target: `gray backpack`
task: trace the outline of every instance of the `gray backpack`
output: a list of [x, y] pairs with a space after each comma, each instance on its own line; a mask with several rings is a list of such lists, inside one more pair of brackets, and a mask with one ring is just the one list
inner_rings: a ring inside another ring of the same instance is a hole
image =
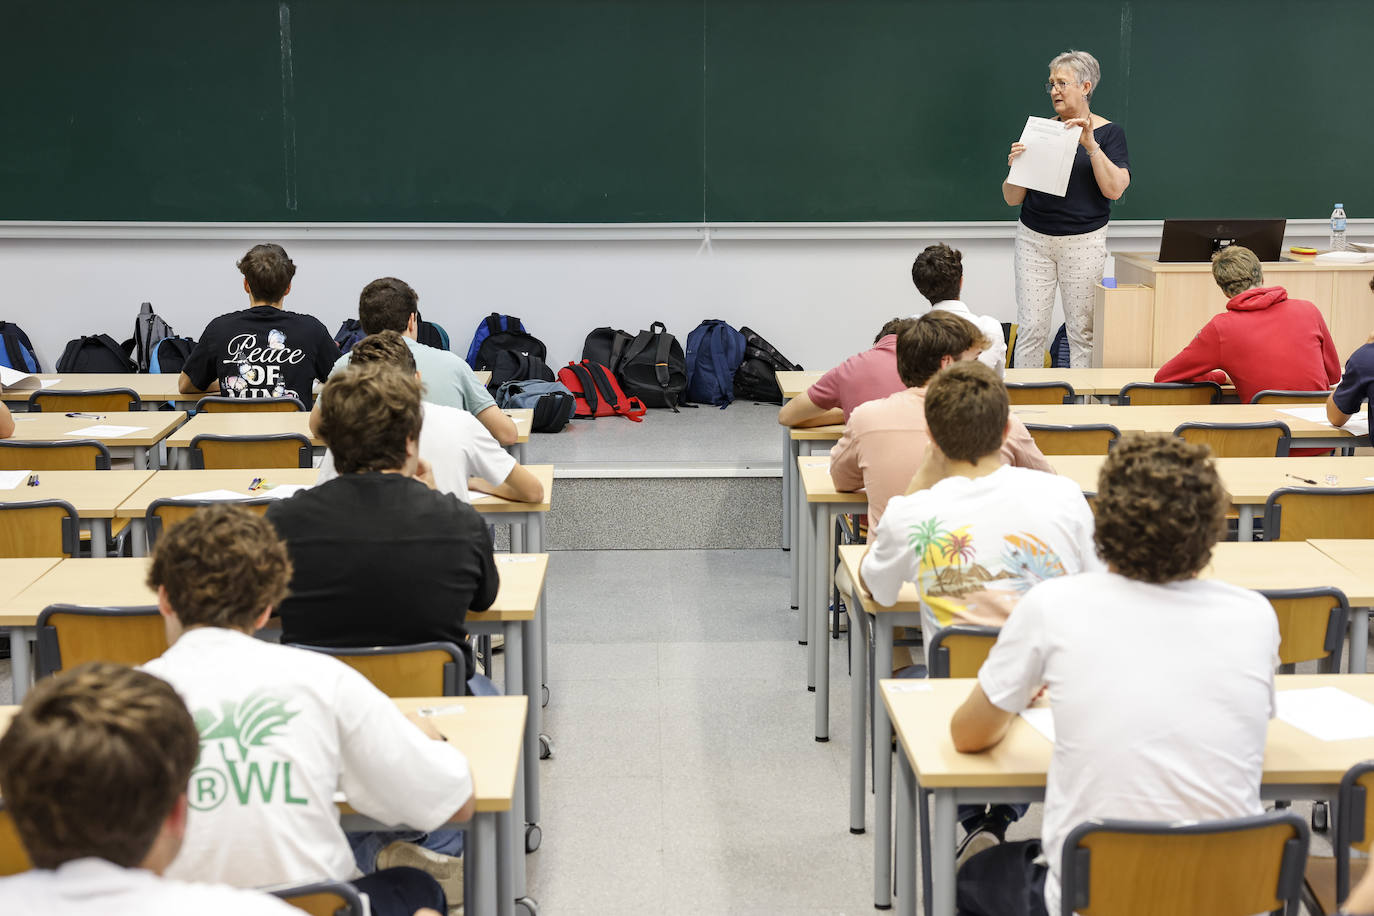
[[495, 393], [495, 401], [502, 409], [533, 409], [533, 417], [531, 431], [535, 433], [555, 433], [561, 431], [571, 419], [576, 408], [576, 399], [569, 389], [560, 382], [537, 380], [511, 380], [502, 384]]

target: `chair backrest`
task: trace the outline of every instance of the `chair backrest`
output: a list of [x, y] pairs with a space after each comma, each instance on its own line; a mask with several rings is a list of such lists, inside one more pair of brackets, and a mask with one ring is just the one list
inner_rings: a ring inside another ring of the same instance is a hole
[[1036, 424], [1025, 424], [1042, 453], [1046, 455], [1106, 455], [1121, 435], [1119, 430], [1111, 424], [1086, 424], [1067, 426], [1059, 426]]
[[962, 678], [975, 677], [996, 641], [1001, 629], [995, 627], [964, 625], [956, 625], [940, 629], [935, 635], [928, 650], [928, 670], [931, 678]]
[[1299, 662], [1319, 660], [1322, 673], [1339, 673], [1341, 657], [1350, 610], [1347, 598], [1339, 589], [1322, 587], [1318, 588], [1259, 590], [1273, 606], [1278, 619], [1281, 640], [1279, 652], [1282, 673], [1293, 673], [1292, 666]]
[[1323, 487], [1283, 487], [1271, 493], [1266, 502], [1264, 517], [1264, 536], [1266, 540], [1349, 539], [1374, 538], [1374, 487]]
[[1093, 820], [1074, 827], [1063, 844], [1061, 912], [1066, 916], [1158, 916], [1246, 916], [1285, 909], [1290, 916], [1297, 914], [1302, 891], [1309, 836], [1305, 821], [1289, 811], [1279, 810], [1249, 817], [1197, 822], [1166, 823], [1124, 820]]
[[68, 605], [52, 605], [42, 611], [37, 620], [37, 674], [41, 677], [91, 661], [102, 661], [137, 666], [161, 655], [168, 647], [163, 619], [156, 607], [80, 607]]
[[359, 671], [381, 691], [391, 697], [462, 696], [466, 689], [466, 660], [459, 647], [449, 642], [427, 642], [397, 646], [345, 648], [297, 643], [297, 647], [333, 656]]
[[1141, 383], [1129, 383], [1120, 390], [1118, 400], [1120, 405], [1195, 405], [1220, 403], [1222, 393], [1220, 386], [1212, 382], [1178, 383]]
[[63, 391], [47, 390], [35, 391], [28, 399], [29, 410], [37, 412], [65, 412], [70, 411], [93, 412], [99, 411], [118, 412], [135, 411], [141, 409], [141, 399], [132, 389], [124, 388], [68, 390]]
[[76, 555], [79, 545], [79, 518], [75, 509], [69, 502], [57, 499], [45, 499], [26, 502], [0, 503], [0, 557], [9, 558], [52, 557], [71, 557]]
[[296, 908], [316, 916], [364, 916], [365, 910], [357, 892], [351, 885], [341, 882], [325, 882], [270, 891], [274, 895]]
[[32, 864], [19, 836], [11, 816], [4, 806], [3, 800], [0, 800], [0, 878], [28, 871], [32, 868]]
[[205, 396], [198, 401], [195, 408], [196, 412], [292, 412], [305, 410], [303, 402], [294, 397], [268, 398], [235, 398], [219, 396]]
[[1336, 862], [1336, 880], [1337, 900], [1344, 901], [1349, 896], [1351, 880], [1351, 850], [1355, 849], [1368, 854], [1374, 844], [1374, 806], [1368, 802], [1374, 786], [1374, 761], [1363, 761], [1352, 766], [1343, 777], [1340, 785], [1335, 816], [1335, 836], [1333, 846]]
[[1304, 391], [1267, 389], [1257, 392], [1250, 400], [1250, 404], [1314, 404], [1325, 403], [1330, 395], [1330, 391]]
[[1289, 454], [1291, 431], [1285, 422], [1271, 421], [1248, 423], [1230, 423], [1186, 422], [1175, 428], [1174, 434], [1188, 442], [1208, 445], [1215, 457], [1283, 457]]
[[1038, 382], [1034, 383], [1006, 383], [1009, 401], [1012, 405], [1025, 404], [1068, 404], [1074, 402], [1076, 395], [1072, 385], [1066, 382]]
[[312, 453], [310, 440], [298, 432], [253, 436], [242, 436], [203, 434], [195, 436], [190, 443], [191, 468], [196, 469], [304, 468], [312, 467]]
[[[145, 511], [145, 528], [147, 535], [147, 548], [151, 550], [162, 532], [179, 523], [204, 506], [215, 504], [215, 500], [203, 500], [162, 498], [154, 500]], [[264, 497], [235, 501], [236, 505], [241, 506], [259, 515], [264, 515], [274, 499]]]
[[105, 445], [95, 440], [29, 441], [0, 440], [0, 470], [108, 470], [112, 467], [110, 452]]

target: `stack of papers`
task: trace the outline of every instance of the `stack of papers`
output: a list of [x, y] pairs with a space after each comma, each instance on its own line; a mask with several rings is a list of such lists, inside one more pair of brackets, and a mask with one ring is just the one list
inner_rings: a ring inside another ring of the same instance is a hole
[[0, 490], [6, 490], [13, 489], [25, 485], [28, 477], [33, 471], [28, 470], [16, 470], [14, 471], [0, 471]]
[[285, 499], [304, 489], [309, 489], [308, 485], [287, 484], [274, 486], [269, 489], [262, 489], [250, 492], [242, 492], [225, 489], [212, 490], [180, 495], [173, 498], [183, 500], [214, 501], [234, 501], [265, 498], [272, 499]]
[[8, 388], [19, 389], [46, 389], [59, 383], [61, 379], [52, 379], [40, 380], [35, 376], [4, 366], [0, 366], [0, 389]]
[[[1278, 412], [1297, 418], [1324, 425], [1334, 429], [1338, 429], [1330, 424], [1325, 405], [1307, 406], [1278, 408]], [[1339, 428], [1357, 436], [1369, 435], [1368, 414], [1361, 413], [1351, 417], [1344, 426]]]
[[1065, 195], [1081, 132], [1077, 129], [1069, 129], [1060, 121], [1032, 116], [1027, 119], [1020, 141], [1027, 149], [1012, 162], [1006, 181], [1013, 185], [1061, 197]]

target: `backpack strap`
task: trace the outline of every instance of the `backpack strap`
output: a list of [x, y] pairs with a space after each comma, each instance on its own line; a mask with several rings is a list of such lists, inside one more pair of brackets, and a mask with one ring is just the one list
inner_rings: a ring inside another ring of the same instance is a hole
[[11, 333], [0, 327], [0, 337], [3, 337], [3, 341], [10, 367], [22, 372], [29, 372], [27, 356], [23, 350], [17, 334]]
[[613, 371], [620, 363], [626, 347], [628, 336], [613, 332], [613, 340], [608, 367]]
[[486, 319], [486, 324], [489, 335], [493, 335], [499, 333], [503, 330], [500, 319], [500, 314], [496, 312], [492, 312]]
[[569, 367], [578, 379], [582, 388], [583, 399], [587, 402], [591, 415], [595, 416], [600, 403], [597, 394], [597, 386], [588, 368], [587, 360], [580, 363], [570, 363]]

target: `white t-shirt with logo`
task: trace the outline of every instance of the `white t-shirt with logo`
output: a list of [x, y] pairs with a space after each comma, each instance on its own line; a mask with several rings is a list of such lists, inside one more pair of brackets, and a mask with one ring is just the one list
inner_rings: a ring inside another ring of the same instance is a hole
[[54, 870], [37, 869], [0, 879], [0, 913], [12, 916], [186, 916], [300, 916], [300, 911], [271, 895], [218, 885], [186, 883], [162, 878], [145, 869], [125, 868], [97, 857], [68, 861]]
[[200, 731], [200, 757], [188, 784], [189, 824], [183, 848], [166, 875], [183, 880], [212, 881], [239, 887], [281, 887], [323, 880], [347, 880], [357, 875], [354, 858], [339, 822], [333, 794], [341, 789], [353, 809], [381, 823], [428, 831], [439, 827], [469, 799], [473, 786], [467, 759], [454, 746], [428, 738], [361, 674], [338, 660], [319, 653], [268, 643], [234, 630], [207, 627], [188, 630], [161, 656], [142, 667], [169, 682], [184, 699]]
[[1053, 710], [1055, 745], [1047, 781], [1041, 838], [1050, 869], [1044, 889], [1048, 913], [1059, 913], [1062, 846], [1070, 830], [1092, 817], [1171, 821], [1242, 817], [1263, 812], [1259, 792], [1268, 722], [1275, 710], [1274, 670], [1278, 663], [1279, 634], [1274, 609], [1260, 594], [1215, 581], [1191, 580], [1158, 586], [1103, 572], [1049, 580], [1028, 592], [1006, 624], [977, 678], [989, 700], [1005, 712], [1020, 713], [1044, 684]]
[[[501, 446], [476, 417], [462, 409], [424, 401], [423, 408], [424, 416], [418, 446], [418, 456], [432, 466], [437, 490], [451, 493], [464, 502], [472, 502], [467, 485], [469, 477], [479, 477], [496, 485], [503, 484], [516, 464], [515, 458]], [[338, 476], [331, 453], [326, 451], [320, 466], [316, 484], [322, 484]]]
[[939, 629], [956, 624], [1001, 626], [1029, 589], [1045, 579], [1102, 569], [1093, 541], [1093, 516], [1079, 486], [1068, 478], [1027, 468], [1004, 466], [982, 478], [948, 477], [926, 490], [891, 498], [862, 564], [862, 577], [878, 604], [893, 605], [904, 582], [915, 582], [921, 598], [922, 626], [927, 647]]

